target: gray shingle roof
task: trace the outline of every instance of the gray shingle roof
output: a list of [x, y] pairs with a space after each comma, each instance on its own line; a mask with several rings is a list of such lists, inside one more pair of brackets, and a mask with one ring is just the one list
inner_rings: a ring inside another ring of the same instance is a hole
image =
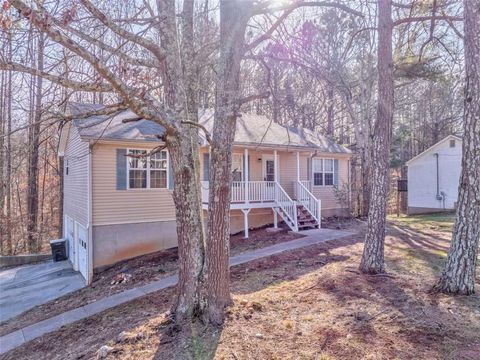
[[[322, 135], [308, 129], [290, 127], [286, 127], [276, 123], [262, 115], [247, 114], [243, 114], [237, 120], [235, 139], [235, 143], [248, 145], [271, 146], [276, 146], [315, 149], [322, 152], [351, 153], [349, 149], [338, 144]], [[200, 122], [211, 132], [213, 125], [213, 110], [202, 110], [200, 114]]]
[[164, 128], [160, 125], [151, 121], [142, 119], [137, 121], [124, 123], [123, 119], [133, 119], [138, 117], [132, 111], [128, 110], [123, 111], [110, 115], [100, 115], [83, 118], [75, 118], [75, 114], [81, 114], [92, 110], [101, 109], [102, 105], [80, 104], [69, 104], [69, 108], [74, 118], [73, 125], [77, 127], [79, 133], [82, 138], [98, 139], [119, 140], [154, 141], [159, 141], [158, 136], [164, 134]]
[[[286, 127], [276, 123], [264, 116], [251, 114], [243, 114], [238, 118], [235, 139], [236, 144], [246, 145], [292, 147], [318, 150], [322, 152], [351, 153], [348, 149], [311, 130], [299, 128]], [[136, 117], [133, 112], [127, 110], [111, 115], [92, 116], [87, 118], [75, 118], [75, 114], [79, 114], [100, 108], [100, 105], [78, 104], [69, 104], [69, 109], [74, 116], [73, 125], [77, 127], [81, 137], [86, 138], [118, 140], [153, 141], [159, 141], [158, 136], [164, 134], [164, 128], [160, 125], [148, 120], [142, 120], [124, 123], [123, 120]], [[200, 111], [199, 121], [211, 132], [213, 127], [213, 111], [209, 109]]]

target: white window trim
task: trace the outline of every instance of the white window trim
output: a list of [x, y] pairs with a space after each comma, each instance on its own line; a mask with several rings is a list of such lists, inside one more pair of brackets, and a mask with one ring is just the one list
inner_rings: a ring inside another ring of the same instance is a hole
[[[311, 180], [312, 186], [317, 187], [334, 187], [335, 185], [335, 163], [334, 158], [314, 158], [312, 159], [311, 170]], [[314, 176], [315, 173], [314, 168], [314, 164], [315, 160], [321, 160], [322, 162], [322, 185], [315, 185]], [[327, 173], [331, 173], [332, 175], [332, 185], [325, 185], [325, 174]], [[332, 162], [332, 171], [325, 171], [325, 160], [331, 160]]]
[[127, 190], [139, 191], [152, 190], [156, 191], [161, 190], [168, 190], [170, 187], [169, 179], [170, 159], [169, 155], [168, 150], [164, 149], [167, 155], [166, 160], [166, 188], [150, 188], [150, 158], [148, 155], [146, 158], [146, 163], [147, 167], [145, 169], [147, 172], [147, 186], [144, 188], [130, 188], [130, 176], [129, 178], [130, 171], [130, 166], [128, 156], [129, 152], [134, 150], [145, 151], [148, 153], [151, 149], [131, 148], [127, 148], [127, 158], [126, 165], [127, 169], [126, 173], [127, 179]]

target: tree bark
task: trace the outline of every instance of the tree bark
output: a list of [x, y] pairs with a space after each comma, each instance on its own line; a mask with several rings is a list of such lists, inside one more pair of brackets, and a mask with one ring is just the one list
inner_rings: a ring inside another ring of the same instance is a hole
[[[27, 205], [27, 245], [30, 253], [34, 253], [38, 251], [38, 231], [37, 227], [38, 223], [39, 194], [38, 189], [38, 174], [39, 152], [39, 145], [40, 125], [42, 114], [42, 98], [43, 94], [42, 90], [43, 78], [39, 76], [36, 77], [34, 108], [34, 116], [32, 117], [33, 123], [29, 128], [28, 161]], [[44, 62], [44, 35], [39, 32], [37, 42], [37, 69], [43, 72]]]
[[165, 139], [171, 158], [175, 184], [173, 195], [176, 209], [176, 216], [179, 258], [179, 278], [176, 294], [176, 298], [173, 304], [172, 312], [179, 323], [201, 318], [206, 309], [205, 280], [205, 239], [203, 213], [201, 199], [198, 133], [198, 128], [190, 125], [181, 125], [185, 121], [198, 124], [198, 104], [196, 100], [197, 80], [194, 46], [194, 0], [184, 0], [180, 25], [182, 30], [177, 32], [175, 1], [171, 0], [157, 1], [158, 13], [164, 15], [159, 25], [162, 46], [166, 49], [165, 68], [162, 78], [164, 82], [165, 94], [165, 103], [173, 110], [178, 123], [177, 130], [168, 132]]
[[373, 133], [372, 166], [372, 184], [366, 235], [364, 248], [360, 266], [361, 272], [374, 274], [384, 272], [384, 246], [388, 189], [389, 183], [388, 179], [389, 159], [393, 117], [394, 95], [393, 61], [392, 56], [392, 34], [393, 26], [391, 10], [392, 6], [391, 0], [378, 0], [378, 100], [376, 121]]
[[476, 0], [464, 0], [464, 44], [466, 77], [464, 111], [464, 132], [462, 150], [462, 169], [460, 179], [458, 204], [456, 217], [451, 244], [442, 274], [438, 282], [434, 288], [439, 291], [452, 294], [473, 294], [475, 289], [476, 266], [480, 234], [480, 6]]
[[205, 306], [204, 279], [205, 253], [205, 240], [203, 224], [203, 217], [201, 204], [200, 179], [198, 147], [198, 130], [186, 126], [179, 135], [171, 136], [167, 135], [166, 140], [171, 158], [175, 184], [173, 195], [176, 212], [179, 261], [179, 278], [176, 295], [172, 310], [176, 318], [180, 322], [200, 316], [204, 311]]
[[220, 5], [220, 58], [217, 72], [215, 116], [211, 150], [209, 207], [208, 216], [208, 229], [206, 249], [206, 256], [208, 273], [207, 280], [208, 307], [206, 316], [209, 323], [218, 324], [223, 322], [224, 308], [231, 303], [229, 288], [229, 249], [230, 227], [229, 217], [231, 198], [231, 175], [232, 150], [235, 133], [236, 120], [239, 115], [240, 77], [240, 65], [244, 51], [244, 35], [249, 16], [248, 15], [249, 6], [244, 2], [237, 0], [221, 0]]

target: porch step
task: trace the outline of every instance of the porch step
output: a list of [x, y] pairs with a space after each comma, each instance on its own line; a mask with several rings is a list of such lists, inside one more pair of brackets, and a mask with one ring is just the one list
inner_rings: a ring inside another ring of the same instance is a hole
[[303, 230], [312, 229], [318, 228], [319, 224], [318, 223], [313, 217], [307, 209], [302, 205], [297, 205], [297, 219], [298, 227], [299, 231]]

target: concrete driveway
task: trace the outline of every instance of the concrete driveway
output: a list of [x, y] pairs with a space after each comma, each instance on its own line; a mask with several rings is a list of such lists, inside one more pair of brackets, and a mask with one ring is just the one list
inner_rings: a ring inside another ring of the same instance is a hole
[[0, 270], [0, 321], [4, 321], [28, 310], [36, 306], [57, 298], [71, 292], [79, 289], [85, 286], [85, 281], [79, 272], [74, 271], [69, 261], [55, 262], [50, 261], [33, 265], [28, 265], [4, 270]]

